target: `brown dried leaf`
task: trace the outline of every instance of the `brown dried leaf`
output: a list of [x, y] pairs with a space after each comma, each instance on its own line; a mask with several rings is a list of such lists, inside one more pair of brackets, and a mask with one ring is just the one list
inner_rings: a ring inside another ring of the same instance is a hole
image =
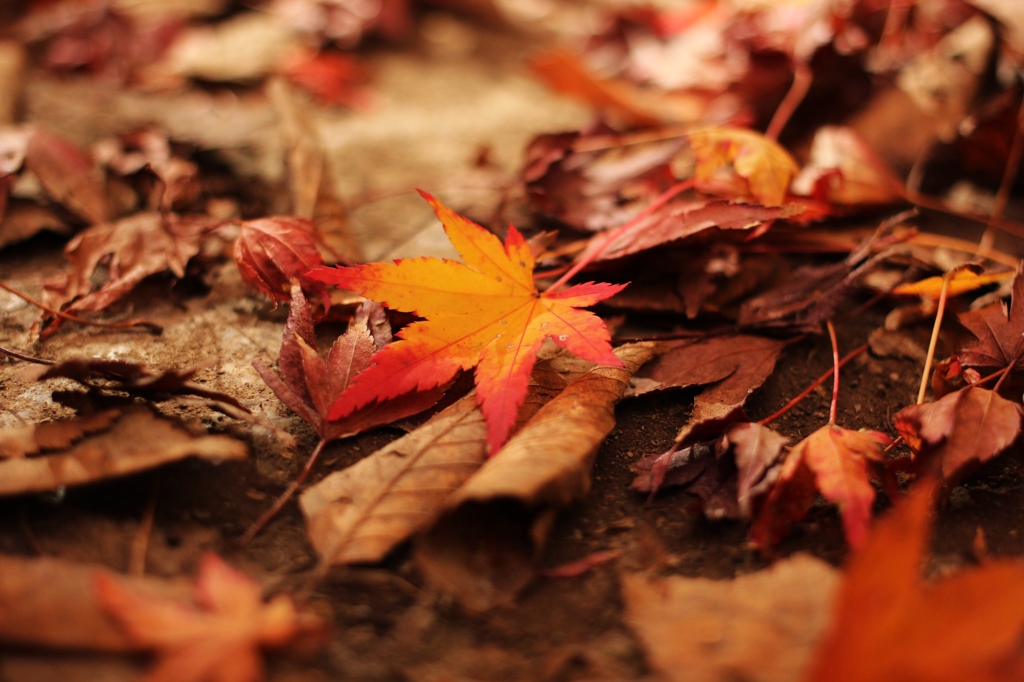
[[789, 682], [798, 678], [827, 627], [829, 606], [839, 581], [838, 571], [824, 562], [806, 555], [798, 555], [779, 562], [765, 570], [724, 581], [699, 578], [672, 577], [654, 580], [635, 574], [622, 576], [625, 620], [638, 636], [654, 671], [667, 681], [720, 681], [740, 679], [756, 682]]
[[196, 456], [214, 460], [238, 459], [246, 457], [247, 449], [243, 443], [223, 435], [195, 435], [178, 422], [157, 416], [146, 407], [135, 405], [121, 409], [120, 416], [105, 430], [85, 437], [67, 450], [39, 457], [0, 460], [0, 495], [10, 495], [51, 490], [64, 486], [78, 485], [137, 472], [191, 456]]
[[1009, 307], [1002, 303], [995, 303], [978, 310], [966, 312], [958, 315], [958, 320], [975, 338], [962, 338], [958, 339], [955, 351], [962, 365], [967, 367], [1002, 368], [1015, 362], [1015, 369], [1024, 366], [1024, 357], [1018, 355], [1024, 334], [1024, 276], [1019, 271], [1013, 280], [1011, 302]]
[[[214, 224], [213, 220], [205, 216], [188, 216], [142, 212], [118, 221], [94, 226], [77, 235], [65, 248], [65, 255], [72, 265], [71, 272], [46, 281], [48, 303], [70, 313], [100, 311], [124, 297], [146, 277], [169, 270], [177, 277], [183, 277], [188, 261], [199, 252], [202, 240]], [[43, 329], [43, 336], [53, 334], [61, 321], [58, 317]], [[100, 264], [106, 264], [106, 278], [100, 275]]]
[[794, 193], [813, 197], [828, 203], [850, 205], [875, 205], [892, 203], [901, 200], [906, 191], [902, 183], [885, 163], [852, 128], [841, 126], [824, 126], [815, 133], [808, 162], [793, 182]]
[[[0, 642], [40, 647], [111, 652], [137, 651], [140, 647], [102, 610], [93, 589], [94, 580], [99, 573], [111, 575], [107, 569], [97, 565], [80, 564], [54, 558], [31, 559], [0, 555]], [[145, 578], [121, 577], [123, 582], [139, 592], [144, 591], [154, 596], [187, 600], [190, 592], [184, 583]]]
[[590, 471], [596, 451], [615, 423], [613, 407], [624, 393], [631, 375], [650, 357], [653, 347], [649, 344], [632, 344], [615, 349], [625, 368], [596, 367], [575, 381], [537, 412], [517, 434], [445, 503], [445, 512], [417, 546], [416, 558], [428, 581], [452, 595], [467, 608], [480, 612], [512, 599], [533, 577], [537, 560], [557, 510], [585, 494], [590, 487]]
[[260, 585], [234, 569], [213, 553], [204, 555], [196, 581], [194, 603], [158, 598], [136, 590], [106, 573], [97, 574], [94, 585], [99, 604], [128, 634], [139, 647], [157, 652], [157, 662], [146, 678], [152, 682], [256, 682], [264, 678], [264, 668], [260, 654], [261, 649], [282, 647], [303, 633], [304, 629], [319, 629], [320, 622], [305, 622], [289, 598], [281, 594], [264, 604]]
[[680, 201], [671, 202], [637, 221], [619, 235], [606, 248], [607, 237], [602, 234], [596, 235], [577, 259], [581, 260], [594, 250], [603, 249], [597, 260], [610, 260], [648, 250], [666, 243], [687, 238], [712, 230], [753, 230], [757, 228], [766, 228], [774, 220], [792, 217], [804, 211], [804, 207], [797, 205], [769, 207], [723, 201]]
[[776, 361], [788, 342], [751, 335], [730, 335], [709, 338], [695, 342], [673, 342], [655, 359], [640, 370], [637, 376], [659, 382], [661, 389], [686, 387], [711, 384], [696, 397], [690, 418], [677, 436], [677, 443], [704, 436], [719, 423], [741, 420], [743, 407], [750, 396], [772, 374]]
[[118, 410], [110, 409], [87, 416], [67, 420], [15, 426], [0, 430], [0, 458], [19, 458], [45, 451], [65, 449], [75, 442], [91, 434], [105, 430], [122, 415]]
[[[439, 514], [447, 497], [467, 480], [487, 460], [486, 426], [475, 395], [471, 393], [431, 418], [419, 428], [348, 468], [330, 475], [304, 492], [300, 499], [312, 543], [325, 564], [379, 561], [398, 544], [424, 528]], [[546, 361], [535, 367], [526, 401], [520, 410], [519, 419], [525, 420], [565, 386], [566, 379]]]
[[97, 176], [92, 161], [68, 141], [41, 128], [31, 127], [28, 137], [24, 166], [35, 174], [47, 192], [52, 198], [92, 224], [104, 223], [107, 216], [106, 198], [103, 183]]
[[[291, 306], [279, 356], [279, 378], [260, 359], [254, 360], [253, 366], [277, 397], [311, 426], [324, 441], [341, 439], [380, 425], [394, 422], [422, 411], [434, 405], [444, 394], [447, 384], [427, 391], [408, 393], [391, 400], [367, 405], [339, 420], [329, 420], [330, 408], [348, 386], [351, 380], [370, 365], [373, 354], [390, 340], [390, 328], [380, 306], [368, 301], [360, 306], [347, 331], [334, 342], [325, 361], [317, 351], [311, 312], [300, 287], [293, 285]], [[371, 318], [379, 322], [371, 330]]]
[[894, 416], [894, 426], [915, 453], [918, 460], [918, 467], [925, 470], [935, 462], [940, 467], [942, 478], [956, 482], [1008, 448], [1018, 437], [1022, 422], [1022, 412], [1020, 406], [987, 389], [968, 387], [949, 394], [934, 402], [905, 407]]

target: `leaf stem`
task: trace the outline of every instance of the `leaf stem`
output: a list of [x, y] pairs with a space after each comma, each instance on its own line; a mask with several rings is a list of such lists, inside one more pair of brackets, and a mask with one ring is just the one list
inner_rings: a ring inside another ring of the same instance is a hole
[[89, 320], [52, 308], [13, 288], [0, 279], [0, 287], [30, 304], [52, 315], [75, 323], [113, 329], [122, 329], [136, 327], [144, 327], [154, 334], [161, 334], [163, 330], [162, 326], [152, 322], [141, 320], [129, 320], [115, 323]]
[[240, 545], [244, 546], [251, 542], [260, 531], [277, 515], [284, 506], [294, 495], [305, 481], [328, 441], [321, 439], [314, 448], [304, 467], [297, 477], [264, 513], [252, 524], [239, 541]]
[[[757, 422], [762, 425], [767, 425], [782, 416], [804, 399], [816, 388], [828, 380], [828, 378], [834, 376], [835, 370], [830, 369], [815, 380], [799, 394], [774, 413]], [[852, 351], [841, 359], [837, 364], [840, 368], [864, 352], [868, 349], [868, 345], [865, 344]]]
[[956, 269], [955, 268], [944, 275], [936, 312], [936, 315], [930, 340], [921, 381], [917, 398], [917, 404], [923, 404], [932, 367], [939, 334], [944, 313], [948, 290], [949, 282]]
[[779, 105], [770, 122], [764, 136], [772, 140], [777, 140], [785, 126], [808, 92], [813, 79], [813, 72], [805, 60], [797, 59], [794, 63], [794, 77], [790, 88]]
[[0, 353], [14, 359], [42, 365], [51, 366], [57, 364], [53, 361], [43, 359], [25, 354], [6, 348], [0, 347]]
[[606, 251], [609, 246], [623, 233], [661, 207], [678, 194], [692, 187], [694, 183], [694, 179], [688, 179], [672, 186], [626, 223], [607, 231], [605, 238], [598, 247], [583, 253], [580, 260], [547, 289], [548, 292], [553, 292], [563, 286], [574, 276]]
[[826, 325], [828, 330], [832, 348], [833, 356], [833, 388], [830, 409], [829, 424], [835, 424], [837, 416], [837, 410], [839, 391], [840, 369], [840, 361], [837, 338], [834, 326], [831, 320], [827, 320]]

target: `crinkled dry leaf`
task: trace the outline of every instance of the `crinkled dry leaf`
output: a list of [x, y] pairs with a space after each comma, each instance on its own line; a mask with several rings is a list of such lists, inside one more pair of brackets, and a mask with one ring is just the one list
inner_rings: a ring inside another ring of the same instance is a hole
[[974, 387], [967, 387], [942, 397], [935, 402], [905, 407], [894, 416], [894, 423], [897, 430], [915, 453], [919, 468], [926, 470], [934, 463], [940, 468], [943, 479], [957, 481], [1007, 449], [1018, 437], [1022, 422], [1022, 412], [1020, 406], [987, 389]]
[[874, 682], [878, 680], [911, 680], [923, 682], [1001, 682], [1024, 679], [1024, 662], [1019, 644], [1024, 622], [1024, 564], [1018, 561], [991, 560], [951, 576], [929, 581], [922, 580], [922, 566], [926, 553], [935, 481], [922, 481], [890, 515], [879, 522], [862, 549], [852, 556], [834, 606], [831, 626], [803, 680], [807, 682]]
[[614, 365], [620, 362], [611, 351], [609, 334], [601, 318], [583, 309], [613, 295], [625, 286], [590, 282], [556, 292], [539, 293], [533, 279], [534, 257], [520, 233], [511, 226], [504, 244], [497, 237], [424, 193], [465, 263], [433, 258], [404, 259], [394, 263], [376, 263], [345, 268], [321, 268], [310, 273], [313, 278], [363, 295], [390, 308], [428, 318], [408, 325], [397, 335], [401, 338], [374, 355], [373, 365], [358, 376], [330, 411], [330, 417], [337, 420], [372, 402], [389, 399], [408, 392], [433, 388], [452, 379], [459, 371], [475, 367], [476, 393], [488, 424], [488, 441], [493, 454], [505, 443], [527, 391], [530, 372], [542, 343], [550, 337], [556, 344], [587, 360]]
[[[380, 307], [370, 302], [364, 303], [358, 310], [347, 331], [334, 342], [325, 360], [317, 351], [311, 312], [300, 287], [292, 286], [292, 301], [279, 355], [280, 378], [259, 359], [253, 360], [253, 366], [277, 397], [311, 426], [325, 442], [345, 437], [416, 414], [434, 405], [442, 397], [446, 386], [399, 396], [391, 400], [365, 406], [338, 420], [329, 419], [330, 409], [348, 386], [353, 378], [369, 366], [374, 353], [382, 348], [390, 338], [390, 329]], [[371, 319], [377, 319], [381, 324], [371, 333]]]
[[817, 559], [802, 554], [779, 562], [767, 569], [728, 580], [675, 577], [652, 579], [639, 575], [623, 575], [622, 582], [625, 619], [638, 636], [652, 667], [661, 679], [673, 682], [723, 682], [741, 679], [753, 682], [791, 682], [797, 679], [811, 657], [828, 624], [829, 607], [839, 581], [838, 571]]
[[[183, 277], [188, 261], [199, 252], [202, 241], [214, 224], [211, 218], [204, 216], [188, 216], [142, 212], [116, 222], [93, 226], [76, 236], [65, 248], [65, 254], [72, 267], [72, 272], [50, 279], [45, 283], [48, 302], [70, 313], [100, 311], [124, 297], [146, 277], [169, 270], [177, 277]], [[43, 335], [52, 334], [62, 321], [57, 317], [43, 331]]]
[[743, 407], [750, 396], [772, 374], [776, 362], [788, 342], [754, 335], [725, 335], [692, 342], [670, 342], [662, 353], [638, 372], [638, 377], [655, 380], [660, 389], [708, 385], [695, 399], [690, 417], [677, 436], [677, 442], [703, 436], [708, 437], [707, 431], [724, 422], [741, 420]]
[[[343, 470], [333, 473], [303, 493], [300, 501], [312, 543], [324, 563], [378, 562], [398, 544], [424, 528], [439, 514], [447, 497], [477, 471], [487, 458], [486, 426], [474, 395], [467, 395], [430, 419], [414, 431]], [[547, 361], [541, 361], [533, 372], [527, 397], [519, 412], [518, 421], [525, 421], [567, 384], [564, 376]]]
[[788, 454], [776, 482], [751, 530], [752, 539], [762, 548], [769, 548], [781, 539], [791, 523], [803, 517], [810, 508], [817, 492], [839, 507], [847, 541], [853, 547], [861, 546], [867, 536], [875, 494], [870, 472], [881, 468], [886, 461], [882, 450], [891, 441], [885, 434], [876, 431], [864, 432], [853, 431], [828, 423], [796, 444]]
[[1008, 366], [1016, 358], [1015, 367], [1024, 366], [1024, 358], [1019, 355], [1021, 340], [1024, 336], [1024, 277], [1019, 271], [1013, 280], [1011, 302], [1009, 307], [1002, 303], [996, 303], [975, 311], [971, 311], [958, 315], [958, 320], [975, 338], [962, 338], [958, 340], [955, 350], [961, 364], [967, 367], [1000, 368]]
[[[224, 435], [196, 435], [176, 421], [155, 415], [151, 410], [138, 404], [120, 409], [120, 414], [105, 429], [86, 435], [66, 449], [41, 456], [0, 460], [0, 496], [52, 490], [64, 486], [78, 485], [134, 473], [192, 456], [196, 456], [217, 461], [244, 458], [248, 452], [244, 443]], [[67, 427], [77, 431], [83, 431], [82, 421]]]
[[556, 512], [587, 492], [590, 486], [590, 471], [598, 448], [615, 424], [614, 406], [624, 393], [631, 375], [651, 356], [651, 344], [631, 344], [614, 350], [624, 367], [599, 366], [578, 378], [537, 412], [508, 442], [497, 457], [492, 458], [445, 502], [445, 512], [417, 545], [416, 558], [428, 581], [451, 594], [466, 607], [479, 612], [510, 600], [533, 578], [536, 564]]
[[194, 603], [158, 598], [138, 591], [107, 573], [97, 573], [94, 583], [97, 600], [110, 617], [118, 623], [139, 647], [156, 652], [158, 662], [145, 678], [151, 682], [256, 682], [265, 676], [260, 649], [284, 647], [307, 629], [319, 627], [319, 623], [305, 621], [287, 596], [277, 596], [265, 604], [260, 586], [211, 553], [203, 558], [195, 587]]

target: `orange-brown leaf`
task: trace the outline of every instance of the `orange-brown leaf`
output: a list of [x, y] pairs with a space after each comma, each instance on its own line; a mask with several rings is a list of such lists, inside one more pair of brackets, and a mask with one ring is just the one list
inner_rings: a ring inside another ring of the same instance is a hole
[[[704, 130], [690, 134], [689, 140], [697, 159], [695, 178], [699, 189], [723, 191], [732, 196], [750, 195], [765, 206], [782, 206], [790, 185], [799, 168], [788, 152], [775, 142], [752, 130], [737, 128], [719, 127]], [[739, 182], [733, 182], [728, 171], [730, 167]]]
[[871, 518], [871, 510], [875, 497], [875, 491], [871, 484], [869, 471], [872, 466], [884, 461], [881, 450], [890, 440], [883, 433], [852, 431], [829, 423], [801, 441], [791, 450], [784, 463], [779, 478], [752, 530], [754, 541], [764, 548], [779, 540], [790, 522], [802, 518], [813, 502], [815, 490], [839, 507], [847, 540], [852, 547], [859, 547], [866, 537]]
[[1019, 642], [1024, 623], [1024, 564], [1018, 561], [994, 561], [947, 578], [925, 582], [920, 577], [928, 539], [934, 483], [929, 480], [917, 486], [909, 497], [875, 527], [862, 549], [853, 555], [836, 603], [832, 625], [805, 677], [806, 682], [872, 682], [878, 680], [934, 682], [1021, 680], [1024, 667]]
[[263, 666], [259, 649], [278, 647], [288, 643], [302, 631], [304, 625], [290, 598], [279, 596], [264, 604], [259, 585], [231, 567], [213, 553], [204, 557], [196, 584], [194, 604], [160, 599], [134, 591], [107, 573], [97, 573], [93, 588], [102, 607], [138, 645], [157, 653], [157, 663], [146, 678], [148, 682], [254, 682], [263, 678]]
[[352, 290], [393, 309], [415, 314], [427, 319], [412, 323], [397, 335], [401, 338], [374, 355], [374, 365], [359, 375], [333, 406], [329, 418], [337, 420], [368, 404], [414, 391], [425, 391], [448, 381], [460, 371], [474, 367], [478, 398], [488, 425], [488, 441], [493, 455], [505, 441], [515, 421], [518, 406], [523, 402], [537, 351], [546, 337], [584, 359], [616, 367], [622, 364], [611, 351], [609, 333], [600, 318], [579, 308], [590, 306], [620, 291], [625, 286], [589, 282], [554, 293], [539, 293], [533, 281], [534, 258], [521, 234], [511, 225], [505, 243], [481, 227], [460, 216], [424, 192], [464, 263], [428, 257], [331, 269], [322, 267], [309, 273], [314, 279]]

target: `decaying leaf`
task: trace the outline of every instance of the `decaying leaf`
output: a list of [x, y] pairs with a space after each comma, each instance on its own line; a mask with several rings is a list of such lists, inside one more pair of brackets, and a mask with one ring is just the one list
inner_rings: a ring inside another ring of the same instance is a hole
[[620, 364], [611, 351], [608, 332], [600, 318], [579, 308], [590, 306], [620, 291], [625, 286], [599, 283], [580, 284], [558, 292], [539, 293], [533, 281], [534, 257], [520, 233], [511, 226], [504, 245], [492, 234], [448, 209], [430, 195], [424, 194], [465, 263], [431, 258], [405, 259], [392, 264], [378, 263], [337, 269], [321, 268], [309, 273], [314, 279], [352, 290], [393, 309], [429, 318], [409, 325], [397, 336], [401, 338], [374, 355], [374, 365], [359, 375], [330, 411], [331, 419], [339, 419], [372, 402], [388, 399], [412, 391], [430, 389], [451, 379], [457, 372], [476, 366], [477, 397], [488, 425], [488, 442], [493, 455], [506, 440], [527, 390], [528, 379], [538, 351], [545, 338], [589, 361], [613, 365]]
[[[46, 281], [48, 302], [68, 313], [100, 311], [124, 297], [146, 277], [169, 270], [178, 278], [184, 277], [186, 265], [200, 250], [201, 242], [216, 222], [206, 216], [187, 216], [142, 212], [113, 223], [95, 225], [76, 236], [65, 248], [65, 255], [72, 265], [72, 272]], [[43, 331], [44, 336], [53, 333], [62, 321], [57, 317]]]
[[444, 503], [444, 513], [417, 545], [416, 558], [427, 579], [471, 610], [482, 611], [513, 599], [535, 575], [535, 566], [557, 511], [588, 492], [590, 485], [590, 471], [598, 448], [615, 424], [614, 406], [624, 393], [630, 377], [654, 350], [650, 344], [631, 344], [614, 350], [624, 367], [597, 366], [579, 378], [537, 412], [508, 442], [499, 456], [492, 458]]
[[276, 216], [240, 222], [239, 234], [234, 247], [235, 261], [244, 280], [259, 291], [276, 300], [288, 300], [292, 281], [298, 281], [320, 299], [326, 308], [329, 304], [329, 294], [321, 282], [307, 279], [306, 274], [310, 269], [323, 265], [322, 257], [317, 249], [315, 240], [316, 226], [311, 220], [284, 216]]
[[939, 468], [943, 479], [957, 481], [1007, 449], [1018, 437], [1022, 422], [1021, 406], [985, 388], [967, 387], [946, 395], [934, 402], [905, 407], [894, 416], [894, 423], [897, 430], [915, 453], [919, 468], [926, 470], [933, 464]]
[[[0, 559], [0, 641], [11, 644], [39, 647], [112, 652], [139, 651], [139, 645], [103, 611], [93, 588], [96, 575], [108, 570], [95, 564], [82, 564], [51, 557], [29, 558], [2, 555]], [[172, 598], [184, 601], [190, 597], [185, 583], [147, 578], [121, 577], [117, 579], [135, 591], [148, 593], [155, 597]]]
[[[120, 409], [116, 418], [109, 414], [101, 419], [110, 419], [111, 423], [105, 429], [87, 420], [59, 427], [60, 430], [81, 433], [81, 437], [68, 448], [37, 457], [22, 457], [0, 461], [0, 495], [11, 495], [51, 490], [64, 486], [78, 485], [137, 472], [191, 456], [196, 456], [217, 461], [244, 458], [248, 452], [244, 443], [223, 435], [196, 435], [176, 421], [157, 416], [149, 409], [139, 404]], [[86, 430], [101, 429], [92, 433]], [[49, 432], [58, 427], [48, 427]]]
[[676, 201], [668, 204], [632, 224], [606, 246], [607, 236], [600, 234], [595, 236], [579, 257], [584, 258], [592, 251], [602, 248], [599, 260], [608, 260], [634, 254], [674, 241], [692, 237], [713, 229], [724, 230], [753, 230], [766, 227], [774, 220], [795, 216], [804, 210], [801, 206], [783, 206], [769, 207], [724, 201]]
[[888, 517], [880, 521], [863, 546], [850, 561], [833, 610], [832, 623], [804, 679], [808, 682], [872, 682], [878, 680], [912, 680], [924, 682], [953, 682], [964, 680], [991, 682], [1022, 679], [1024, 665], [1019, 644], [1024, 622], [1024, 563], [1008, 560], [989, 560], [978, 567], [936, 580], [922, 580], [922, 565], [927, 553], [934, 481], [922, 481]]
[[[475, 396], [467, 395], [431, 418], [417, 429], [344, 470], [333, 473], [303, 493], [300, 501], [311, 541], [325, 564], [380, 561], [395, 546], [429, 525], [441, 511], [448, 496], [472, 476], [487, 459], [486, 426]], [[583, 373], [578, 367], [565, 368], [543, 359], [534, 369], [526, 400], [519, 410], [518, 421], [525, 421], [566, 386], [567, 377]], [[574, 358], [584, 370], [587, 364]]]
[[277, 397], [311, 426], [323, 441], [335, 440], [418, 413], [435, 404], [444, 393], [445, 385], [426, 391], [402, 395], [390, 400], [365, 406], [338, 420], [329, 419], [330, 408], [358, 374], [369, 366], [373, 354], [388, 343], [391, 337], [390, 328], [380, 307], [368, 302], [360, 307], [345, 334], [337, 338], [325, 359], [319, 356], [310, 308], [299, 286], [292, 286], [292, 300], [279, 357], [279, 377], [260, 359], [253, 360], [253, 366]]
[[684, 448], [673, 449], [659, 455], [646, 456], [630, 466], [637, 475], [629, 488], [654, 495], [662, 487], [681, 487], [698, 498], [703, 514], [712, 519], [732, 518], [749, 520], [760, 507], [760, 503], [775, 483], [788, 439], [767, 427], [752, 422], [739, 422], [728, 427], [719, 439], [694, 443]]
[[[732, 198], [748, 194], [756, 199], [758, 203], [769, 207], [782, 205], [792, 180], [799, 168], [788, 152], [777, 143], [752, 130], [738, 128], [718, 127], [691, 133], [688, 138], [697, 158], [695, 177], [698, 189], [714, 194], [725, 192]], [[735, 182], [722, 172], [731, 168], [740, 183]]]
[[829, 607], [839, 582], [838, 571], [821, 561], [806, 555], [798, 555], [778, 562], [770, 568], [729, 580], [674, 577], [652, 579], [639, 575], [623, 575], [622, 582], [626, 621], [637, 634], [653, 668], [660, 678], [674, 682], [724, 682], [741, 679], [753, 682], [792, 682], [804, 670], [828, 624]]
[[1014, 362], [1015, 368], [1024, 365], [1024, 358], [1019, 354], [1024, 333], [1024, 277], [1019, 272], [1013, 280], [1011, 302], [1009, 307], [1002, 303], [995, 303], [975, 311], [971, 311], [958, 315], [958, 321], [975, 337], [959, 339], [955, 349], [961, 365], [968, 367], [1003, 368]]
[[742, 409], [750, 395], [770, 376], [780, 355], [787, 344], [786, 341], [751, 335], [726, 335], [695, 341], [670, 342], [661, 354], [638, 371], [638, 378], [654, 380], [658, 389], [679, 388], [702, 385], [708, 385], [695, 399], [691, 416], [677, 436], [677, 443], [702, 436], [709, 437], [705, 432], [714, 425], [742, 419]]
[[65, 420], [15, 426], [0, 430], [0, 458], [18, 458], [42, 452], [68, 448], [73, 443], [93, 433], [105, 430], [122, 415], [117, 409], [110, 409], [86, 416]]
[[158, 662], [146, 677], [152, 682], [255, 682], [263, 679], [264, 672], [260, 649], [283, 647], [307, 630], [319, 627], [319, 623], [305, 621], [287, 596], [278, 596], [264, 604], [261, 587], [212, 553], [203, 558], [195, 588], [194, 603], [157, 598], [136, 590], [107, 573], [97, 573], [94, 583], [97, 599], [106, 613], [120, 625], [139, 648], [154, 651]]
[[64, 205], [91, 224], [103, 223], [107, 217], [106, 197], [102, 181], [97, 177], [93, 163], [76, 147], [66, 140], [42, 128], [29, 127], [25, 157], [25, 166], [36, 175], [49, 195], [58, 202]]
[[860, 547], [867, 537], [875, 491], [870, 479], [872, 471], [880, 471], [885, 460], [882, 450], [890, 441], [886, 435], [878, 431], [863, 432], [853, 431], [828, 423], [796, 444], [788, 454], [777, 480], [751, 530], [752, 539], [762, 548], [771, 547], [785, 534], [790, 523], [803, 517], [810, 508], [817, 492], [839, 507], [847, 541], [853, 547]]

